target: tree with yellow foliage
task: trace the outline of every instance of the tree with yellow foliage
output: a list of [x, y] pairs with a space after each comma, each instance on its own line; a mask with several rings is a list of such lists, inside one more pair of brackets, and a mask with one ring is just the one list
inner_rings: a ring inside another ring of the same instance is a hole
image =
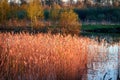
[[61, 9], [60, 5], [59, 5], [55, 3], [52, 5], [52, 7], [50, 11], [50, 19], [54, 21], [58, 20], [59, 16], [60, 9]]
[[10, 9], [10, 5], [9, 5], [7, 0], [1, 0], [0, 3], [0, 21], [2, 22], [6, 20], [7, 18], [7, 14], [8, 14]]
[[34, 0], [30, 1], [30, 3], [28, 5], [27, 9], [28, 17], [30, 18], [31, 22], [31, 26], [35, 26], [36, 24], [38, 19], [42, 20], [44, 18], [44, 14], [42, 5], [41, 5], [39, 0]]
[[78, 15], [72, 10], [66, 10], [62, 12], [61, 11], [59, 23], [62, 33], [63, 33], [70, 34], [68, 33], [73, 34], [78, 34], [79, 33], [81, 24], [79, 22]]

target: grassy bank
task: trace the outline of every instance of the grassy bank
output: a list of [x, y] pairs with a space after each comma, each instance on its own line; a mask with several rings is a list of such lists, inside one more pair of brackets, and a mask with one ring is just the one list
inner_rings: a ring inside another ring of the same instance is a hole
[[120, 33], [120, 25], [106, 25], [98, 24], [96, 25], [82, 25], [81, 31], [86, 32], [95, 32], [108, 33]]
[[[23, 31], [28, 32], [41, 32], [45, 33], [50, 32], [54, 34], [56, 33], [60, 33], [60, 28], [57, 26], [49, 26], [38, 28], [34, 28], [27, 26], [22, 27], [24, 26], [15, 27], [17, 26], [8, 27], [10, 26], [6, 26], [4, 27], [0, 27], [0, 32], [25, 32]], [[81, 29], [80, 29], [82, 33], [84, 32], [99, 33], [120, 33], [120, 25], [116, 25], [118, 24], [114, 25], [109, 25], [95, 24], [96, 25], [92, 24], [88, 24], [88, 25], [83, 24], [81, 27]]]
[[120, 28], [120, 25], [106, 25], [99, 24], [95, 25], [82, 25], [82, 28], [80, 29], [85, 30], [89, 30], [102, 29], [107, 29], [116, 28]]

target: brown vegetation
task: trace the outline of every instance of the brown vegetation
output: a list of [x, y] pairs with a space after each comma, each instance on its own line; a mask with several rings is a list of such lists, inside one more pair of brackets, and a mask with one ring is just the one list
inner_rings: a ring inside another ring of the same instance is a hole
[[78, 19], [78, 15], [71, 10], [66, 10], [62, 12], [61, 12], [59, 24], [62, 32], [68, 34], [68, 33], [75, 34], [79, 34], [81, 24], [80, 26], [80, 24]]
[[23, 33], [19, 34], [15, 34], [5, 33], [7, 34], [2, 33], [1, 35], [0, 33], [0, 80], [43, 80], [41, 79], [50, 80], [81, 80], [84, 76], [86, 79], [86, 75], [87, 51], [87, 44], [89, 44], [89, 39], [85, 38], [80, 38], [76, 36], [72, 37], [69, 35], [64, 37], [61, 35], [40, 34], [34, 35], [25, 34]]

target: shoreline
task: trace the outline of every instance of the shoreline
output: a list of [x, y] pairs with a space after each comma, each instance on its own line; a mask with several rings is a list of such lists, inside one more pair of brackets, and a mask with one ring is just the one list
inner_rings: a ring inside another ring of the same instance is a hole
[[[105, 25], [101, 24], [85, 24], [81, 26], [80, 33], [120, 33], [120, 25], [118, 24], [113, 25], [111, 24], [112, 25], [108, 24]], [[49, 32], [49, 29], [52, 29], [50, 26], [46, 27], [47, 26], [39, 28], [35, 28], [28, 26], [0, 26], [0, 32], [19, 32], [17, 33], [22, 32], [39, 32], [37, 33], [42, 32], [46, 32], [44, 33]]]

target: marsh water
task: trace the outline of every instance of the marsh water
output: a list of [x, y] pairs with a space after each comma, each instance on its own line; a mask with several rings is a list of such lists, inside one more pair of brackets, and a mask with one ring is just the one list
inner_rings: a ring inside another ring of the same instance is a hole
[[[87, 58], [87, 80], [119, 80], [120, 78], [120, 34], [104, 33], [86, 33], [82, 34], [84, 37], [88, 37], [94, 40], [95, 40], [95, 42], [88, 45], [88, 54], [89, 56]], [[96, 41], [96, 45], [95, 43]]]
[[99, 42], [101, 39], [105, 39], [108, 43], [113, 42], [119, 42], [120, 40], [120, 33], [96, 33], [92, 32], [94, 33], [90, 32], [85, 32], [87, 33], [82, 33], [79, 35], [90, 38], [91, 39], [97, 39]]

